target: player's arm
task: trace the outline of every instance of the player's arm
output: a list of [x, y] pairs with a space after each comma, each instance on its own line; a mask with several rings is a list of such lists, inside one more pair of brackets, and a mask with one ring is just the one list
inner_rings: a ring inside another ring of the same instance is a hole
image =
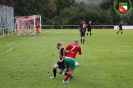
[[82, 55], [82, 52], [80, 47], [79, 50], [79, 55]]
[[62, 49], [61, 52], [61, 60], [58, 61], [61, 62], [64, 60], [63, 54], [64, 50], [64, 49]]
[[66, 49], [64, 47], [63, 54], [63, 60], [64, 60], [66, 53]]
[[63, 57], [65, 57], [68, 50], [69, 50], [70, 46], [70, 44], [65, 47], [67, 48], [64, 48], [63, 53]]
[[61, 60], [57, 60], [60, 62], [63, 62], [64, 58], [63, 56]]

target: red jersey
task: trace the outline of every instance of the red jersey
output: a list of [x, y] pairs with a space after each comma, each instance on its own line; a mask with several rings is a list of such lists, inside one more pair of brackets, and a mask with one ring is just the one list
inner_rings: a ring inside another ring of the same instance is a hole
[[36, 25], [36, 30], [38, 30], [40, 26], [41, 25]]
[[79, 53], [81, 54], [81, 48], [78, 44], [74, 43], [72, 44], [68, 44], [70, 45], [66, 46], [66, 50], [68, 50], [68, 54], [67, 52], [66, 57], [70, 57], [74, 59], [76, 59], [76, 54]]

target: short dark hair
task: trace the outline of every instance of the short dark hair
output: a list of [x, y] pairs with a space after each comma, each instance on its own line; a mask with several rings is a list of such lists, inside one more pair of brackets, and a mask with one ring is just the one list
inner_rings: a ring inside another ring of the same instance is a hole
[[57, 46], [61, 46], [61, 43], [57, 43]]
[[78, 40], [76, 39], [73, 41], [78, 44]]

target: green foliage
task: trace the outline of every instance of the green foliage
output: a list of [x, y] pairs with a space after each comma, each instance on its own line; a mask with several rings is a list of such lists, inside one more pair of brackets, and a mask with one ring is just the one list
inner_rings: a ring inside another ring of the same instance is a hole
[[[110, 10], [111, 11], [110, 15], [111, 14], [112, 23], [110, 24], [117, 24], [121, 21], [123, 21], [125, 25], [126, 24], [133, 24], [133, 22], [132, 21], [128, 21], [132, 19], [132, 15], [131, 14], [133, 13], [133, 9], [131, 12], [131, 13], [124, 17], [125, 16], [121, 17], [120, 15], [116, 14], [115, 10], [114, 12], [114, 6], [113, 8], [114, 4], [115, 1], [117, 2], [121, 1], [119, 2], [126, 2], [124, 1], [128, 2], [129, 0], [103, 0], [104, 1], [100, 4], [100, 8], [104, 10]], [[133, 0], [130, 0], [132, 2], [132, 6], [133, 4]], [[128, 4], [128, 6], [129, 6], [129, 5]], [[117, 9], [118, 9], [118, 8], [117, 7]]]
[[[124, 24], [133, 24], [133, 21], [131, 20], [133, 17], [133, 11], [125, 17], [120, 17], [114, 10], [114, 6], [113, 8], [114, 2], [115, 0], [104, 0], [100, 3], [101, 4], [96, 6], [92, 4], [87, 4], [83, 2], [79, 3], [76, 3], [75, 0], [27, 0], [8, 0], [9, 2], [5, 1], [7, 0], [2, 0], [0, 3], [4, 3], [5, 5], [14, 6], [15, 16], [21, 15], [19, 16], [32, 15], [36, 15], [38, 14], [42, 16], [42, 24], [51, 24], [53, 20], [54, 22], [55, 20], [56, 25], [62, 25], [60, 24], [66, 25], [70, 25], [79, 24], [82, 20], [87, 22], [87, 24], [89, 20], [91, 20], [93, 24], [99, 24], [110, 25], [108, 24], [117, 25], [122, 19], [124, 22]], [[133, 3], [133, 0], [130, 1]], [[120, 1], [124, 1], [126, 0], [122, 0]], [[119, 0], [116, 0], [117, 1]]]

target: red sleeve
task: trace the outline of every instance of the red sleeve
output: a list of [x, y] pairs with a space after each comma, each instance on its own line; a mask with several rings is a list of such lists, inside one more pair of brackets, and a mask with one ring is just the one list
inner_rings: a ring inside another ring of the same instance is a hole
[[81, 47], [79, 47], [79, 54], [82, 54], [81, 49]]

